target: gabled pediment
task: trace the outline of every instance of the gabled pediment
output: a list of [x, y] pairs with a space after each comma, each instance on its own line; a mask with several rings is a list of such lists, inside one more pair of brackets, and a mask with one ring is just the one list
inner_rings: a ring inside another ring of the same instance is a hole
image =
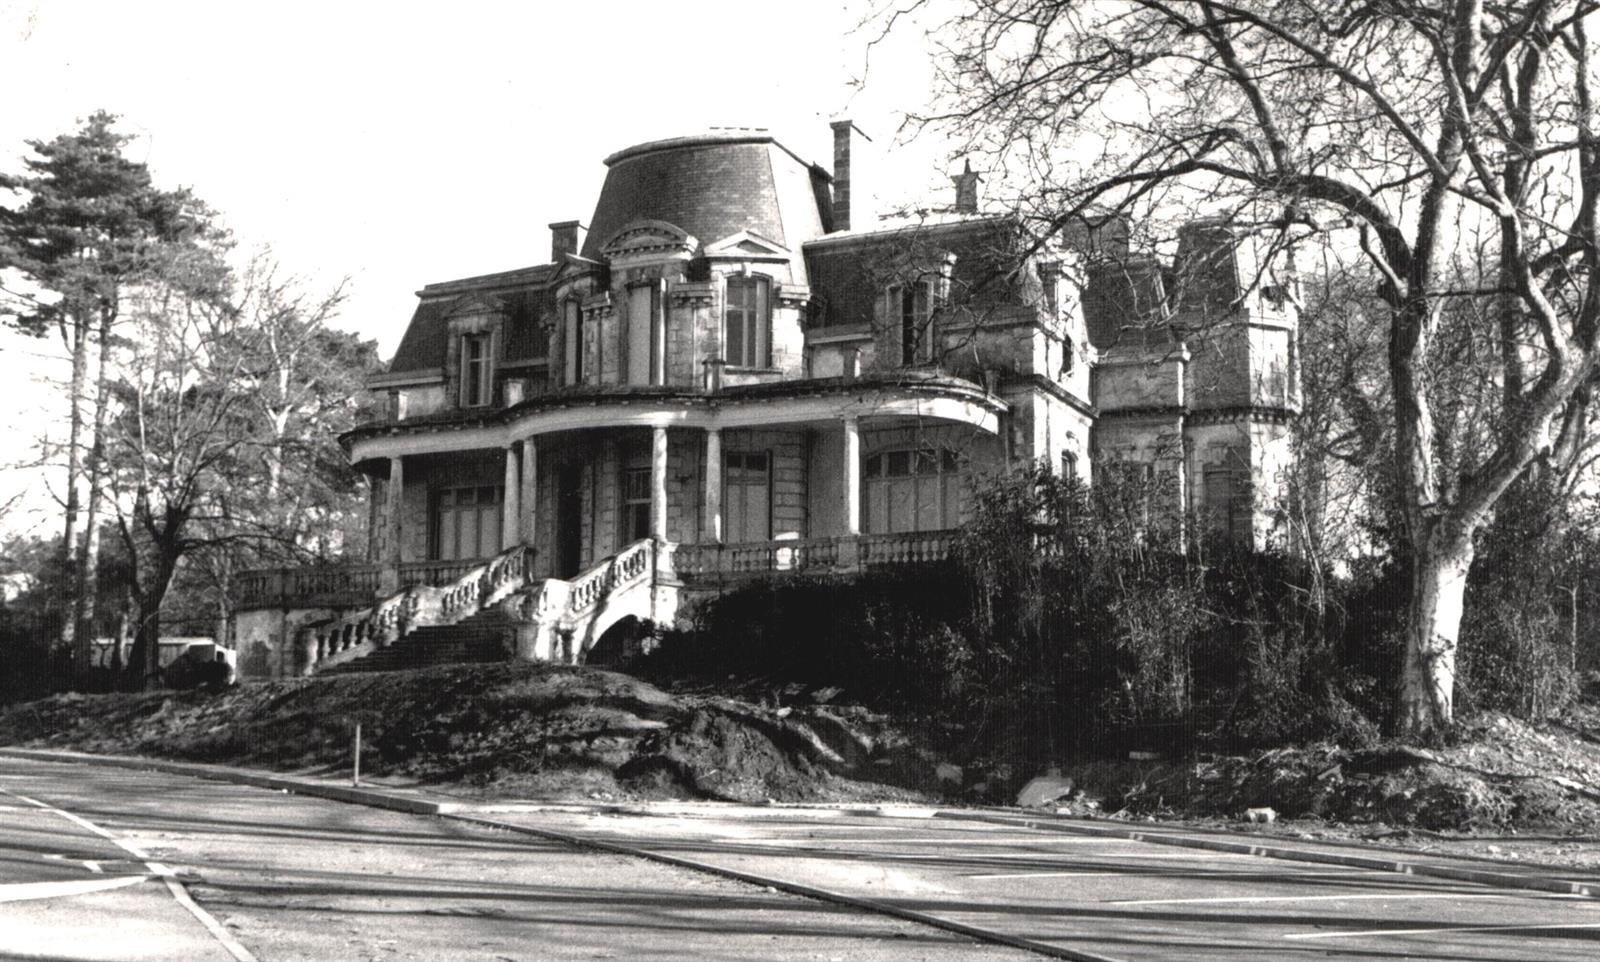
[[789, 260], [792, 253], [781, 244], [750, 230], [743, 230], [706, 246], [705, 253], [708, 258], [719, 259], [769, 260]]
[[450, 303], [443, 316], [447, 319], [453, 319], [471, 316], [499, 314], [504, 310], [504, 305], [499, 298], [486, 294], [472, 293], [460, 296]]
[[645, 254], [658, 254], [669, 255], [693, 252], [699, 242], [686, 232], [670, 223], [654, 220], [640, 220], [631, 222], [618, 231], [602, 245], [601, 252], [608, 258], [624, 257]]

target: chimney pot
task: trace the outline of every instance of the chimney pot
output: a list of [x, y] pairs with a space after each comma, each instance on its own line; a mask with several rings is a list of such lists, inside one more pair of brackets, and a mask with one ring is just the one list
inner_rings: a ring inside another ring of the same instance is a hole
[[981, 178], [979, 174], [972, 171], [969, 160], [965, 160], [964, 169], [962, 173], [951, 178], [956, 187], [955, 211], [959, 213], [978, 213], [978, 184]]

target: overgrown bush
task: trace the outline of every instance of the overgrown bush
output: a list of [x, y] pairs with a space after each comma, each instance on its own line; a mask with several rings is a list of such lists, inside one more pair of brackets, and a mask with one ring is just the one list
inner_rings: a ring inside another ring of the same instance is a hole
[[1586, 652], [1600, 575], [1600, 548], [1594, 540], [1594, 505], [1587, 500], [1561, 497], [1548, 481], [1535, 477], [1522, 480], [1514, 497], [1507, 497], [1479, 547], [1471, 574], [1461, 634], [1458, 692], [1464, 708], [1501, 710], [1537, 722], [1562, 709], [1575, 698]]

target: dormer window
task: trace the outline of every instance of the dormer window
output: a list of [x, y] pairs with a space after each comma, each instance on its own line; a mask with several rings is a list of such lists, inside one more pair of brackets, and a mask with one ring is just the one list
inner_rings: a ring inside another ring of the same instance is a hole
[[756, 275], [727, 277], [724, 313], [724, 330], [725, 360], [731, 367], [768, 368], [771, 363], [770, 330], [770, 285], [767, 278]]
[[460, 406], [465, 407], [480, 407], [490, 405], [492, 388], [492, 370], [491, 337], [490, 333], [464, 334], [461, 340]]
[[900, 364], [907, 365], [925, 363], [933, 360], [935, 351], [934, 310], [936, 297], [932, 278], [890, 286], [886, 293], [889, 321], [898, 330], [900, 345]]

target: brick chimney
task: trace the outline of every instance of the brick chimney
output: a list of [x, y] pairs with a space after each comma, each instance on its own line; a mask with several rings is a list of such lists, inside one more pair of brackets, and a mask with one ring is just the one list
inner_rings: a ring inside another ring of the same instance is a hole
[[551, 262], [560, 262], [566, 254], [578, 254], [583, 243], [585, 231], [580, 222], [574, 220], [549, 224], [551, 232]]
[[957, 213], [974, 214], [978, 212], [978, 184], [980, 180], [980, 175], [972, 171], [969, 159], [964, 162], [964, 169], [962, 173], [951, 178], [956, 188], [956, 199], [954, 209]]
[[837, 232], [852, 229], [852, 207], [851, 158], [853, 141], [857, 138], [870, 142], [869, 138], [848, 119], [831, 122], [834, 138], [832, 212], [833, 216], [832, 229]]

